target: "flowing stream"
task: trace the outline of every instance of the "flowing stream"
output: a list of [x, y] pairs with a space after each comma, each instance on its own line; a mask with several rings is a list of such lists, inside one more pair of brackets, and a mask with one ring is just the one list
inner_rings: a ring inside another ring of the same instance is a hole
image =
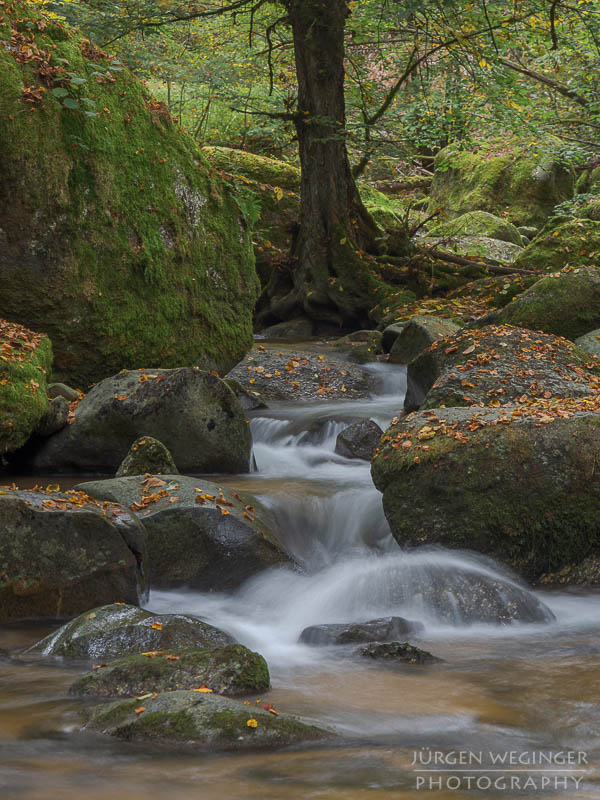
[[[187, 591], [152, 592], [147, 606], [154, 611], [195, 613], [266, 656], [272, 674], [272, 689], [260, 699], [341, 733], [340, 744], [270, 753], [191, 756], [77, 733], [80, 700], [68, 697], [68, 686], [84, 667], [75, 665], [16, 664], [0, 654], [0, 797], [12, 800], [55, 800], [86, 797], [95, 800], [138, 800], [168, 795], [169, 800], [238, 800], [318, 800], [388, 800], [399, 798], [600, 797], [600, 593], [532, 592], [499, 564], [473, 554], [436, 549], [403, 552], [392, 538], [367, 463], [338, 456], [334, 451], [337, 434], [353, 420], [371, 418], [384, 428], [402, 406], [406, 378], [403, 368], [375, 365], [380, 389], [372, 400], [297, 405], [283, 404], [251, 415], [257, 471], [247, 476], [219, 476], [219, 482], [254, 493], [275, 519], [280, 540], [302, 568], [296, 571], [281, 569], [260, 574], [230, 595]], [[360, 621], [388, 615], [404, 616], [425, 626], [411, 642], [446, 660], [439, 665], [394, 667], [352, 657], [350, 647], [311, 647], [297, 642], [306, 626], [322, 623]], [[425, 772], [433, 753], [442, 760], [458, 752], [518, 758], [518, 767], [476, 772], [468, 785], [463, 767], [447, 766], [437, 775]], [[0, 628], [0, 647], [14, 652], [40, 638], [50, 629], [33, 626]], [[527, 608], [550, 610], [542, 622], [502, 624], [491, 618], [516, 600]], [[560, 751], [583, 752], [578, 764], [542, 770], [526, 760]], [[489, 604], [480, 603], [482, 586]]]

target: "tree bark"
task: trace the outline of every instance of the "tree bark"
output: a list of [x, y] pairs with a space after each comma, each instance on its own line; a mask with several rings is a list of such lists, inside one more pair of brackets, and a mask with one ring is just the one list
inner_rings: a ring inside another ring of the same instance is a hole
[[368, 318], [368, 309], [374, 305], [374, 280], [369, 267], [362, 257], [364, 252], [376, 252], [379, 230], [362, 203], [351, 170], [346, 146], [344, 82], [344, 32], [349, 10], [347, 0], [286, 0], [285, 4], [293, 36], [298, 86], [298, 108], [294, 119], [298, 138], [301, 169], [301, 218], [292, 253], [291, 288], [284, 294], [270, 297], [270, 309], [274, 315], [284, 319], [295, 313], [306, 313], [313, 318], [347, 327], [365, 324]]

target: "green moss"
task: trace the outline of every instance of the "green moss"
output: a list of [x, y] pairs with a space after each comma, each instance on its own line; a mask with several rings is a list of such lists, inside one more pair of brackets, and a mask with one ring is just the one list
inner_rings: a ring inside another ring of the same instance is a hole
[[194, 738], [198, 734], [194, 718], [190, 713], [183, 711], [171, 713], [155, 711], [141, 713], [133, 725], [125, 725], [117, 729], [116, 733], [122, 738], [128, 738], [128, 729], [138, 737], [163, 739], [167, 737], [172, 740], [179, 741], [186, 741]]
[[482, 236], [515, 244], [521, 246], [522, 242], [520, 233], [514, 225], [490, 213], [482, 211], [473, 211], [462, 215], [451, 221], [437, 225], [428, 231], [428, 236], [437, 237], [470, 236]]
[[[23, 100], [23, 85], [38, 86], [33, 63], [20, 64], [5, 46], [0, 47], [0, 193], [0, 213], [9, 245], [0, 258], [3, 271], [0, 301], [8, 316], [49, 333], [54, 342], [57, 372], [77, 384], [86, 384], [126, 367], [194, 364], [225, 369], [241, 358], [252, 340], [251, 312], [258, 288], [247, 226], [243, 225], [233, 197], [190, 138], [176, 129], [167, 113], [125, 69], [98, 83], [98, 73], [106, 74], [108, 61], [102, 57], [92, 60], [83, 54], [79, 38], [53, 26], [38, 31], [36, 11], [17, 3], [13, 15], [30, 17], [35, 44], [50, 55], [50, 65], [66, 58], [69, 70], [88, 80], [81, 92], [96, 104], [97, 117], [65, 109], [48, 90], [41, 102], [29, 106]], [[181, 319], [186, 321], [185, 336], [181, 332]]]
[[526, 248], [516, 261], [515, 266], [520, 269], [543, 271], [554, 271], [567, 266], [588, 266], [597, 264], [600, 247], [600, 222], [589, 219], [568, 218], [564, 221], [552, 220]]

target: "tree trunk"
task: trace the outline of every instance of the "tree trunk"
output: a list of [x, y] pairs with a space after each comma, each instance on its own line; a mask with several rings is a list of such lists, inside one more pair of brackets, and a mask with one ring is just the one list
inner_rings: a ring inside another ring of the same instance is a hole
[[375, 304], [375, 282], [371, 273], [372, 266], [363, 257], [364, 252], [377, 252], [378, 229], [362, 203], [351, 172], [346, 145], [344, 82], [344, 30], [349, 11], [347, 0], [285, 0], [293, 36], [299, 96], [295, 123], [298, 137], [301, 168], [301, 221], [293, 248], [291, 276], [283, 293], [281, 282], [270, 298], [271, 315], [285, 319], [296, 313], [306, 313], [313, 318], [345, 327], [363, 325], [367, 322], [369, 309]]

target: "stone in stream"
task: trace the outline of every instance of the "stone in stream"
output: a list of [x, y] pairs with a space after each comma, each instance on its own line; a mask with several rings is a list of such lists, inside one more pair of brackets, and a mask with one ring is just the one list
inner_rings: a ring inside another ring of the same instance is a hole
[[179, 690], [192, 690], [204, 687], [214, 693], [231, 696], [247, 695], [264, 692], [270, 688], [269, 670], [263, 657], [240, 644], [231, 644], [220, 647], [156, 650], [135, 655], [128, 656], [101, 666], [95, 665], [91, 672], [77, 679], [70, 688], [70, 694], [110, 697], [137, 697], [148, 694]]
[[397, 331], [389, 352], [389, 359], [391, 363], [400, 364], [407, 364], [430, 346], [433, 342], [458, 332], [459, 326], [449, 320], [430, 316], [416, 316], [401, 324], [402, 328], [398, 331], [399, 325], [391, 326]]
[[122, 700], [108, 704], [92, 706], [83, 712], [87, 719], [83, 729], [95, 731], [127, 741], [140, 741], [188, 748], [194, 751], [215, 750], [244, 750], [282, 747], [301, 743], [331, 740], [335, 736], [331, 732], [282, 713], [273, 714], [257, 705], [246, 706], [241, 702], [214, 694], [180, 690], [163, 693], [147, 699]]
[[2, 489], [0, 493], [0, 623], [18, 620], [67, 617], [80, 613], [92, 607], [117, 600], [136, 604], [147, 592], [146, 576], [141, 566], [146, 564], [146, 534], [143, 527], [128, 510], [114, 504], [102, 504], [81, 492], [29, 491]]
[[147, 531], [150, 587], [164, 589], [186, 586], [202, 591], [234, 589], [251, 576], [271, 567], [292, 565], [292, 561], [280, 548], [272, 534], [270, 515], [253, 496], [236, 492], [201, 479], [175, 475], [137, 476], [87, 482], [76, 487], [99, 500], [117, 502], [132, 510]]
[[239, 401], [226, 383], [214, 375], [194, 368], [123, 371], [98, 383], [81, 401], [77, 407], [73, 423], [51, 437], [40, 442], [37, 448], [26, 456], [31, 469], [44, 473], [58, 473], [84, 471], [114, 474], [133, 443], [141, 437], [152, 436], [161, 441], [170, 452], [179, 470], [200, 473], [248, 473], [250, 461], [251, 436], [244, 412]]
[[395, 662], [413, 664], [421, 664], [444, 663], [444, 660], [437, 657], [426, 651], [411, 645], [409, 643], [393, 642], [383, 643], [375, 642], [360, 648], [358, 652], [363, 657], [391, 662]]
[[353, 458], [371, 461], [375, 451], [383, 434], [382, 430], [373, 420], [362, 420], [351, 425], [339, 434], [336, 441], [335, 452], [347, 458]]
[[305, 628], [300, 635], [299, 641], [306, 644], [318, 646], [355, 644], [363, 642], [386, 641], [391, 641], [403, 636], [419, 633], [424, 630], [424, 626], [418, 622], [392, 616], [358, 623], [325, 624], [312, 626]]
[[135, 441], [117, 470], [115, 477], [127, 477], [136, 475], [157, 474], [167, 474], [176, 475], [178, 472], [170, 452], [159, 440], [149, 436], [139, 438]]
[[109, 659], [131, 654], [174, 648], [200, 648], [222, 646], [232, 643], [231, 636], [195, 617], [179, 614], [155, 614], [135, 606], [119, 603], [108, 605], [92, 609], [70, 621], [23, 652], [22, 656], [57, 656], [80, 659]]

